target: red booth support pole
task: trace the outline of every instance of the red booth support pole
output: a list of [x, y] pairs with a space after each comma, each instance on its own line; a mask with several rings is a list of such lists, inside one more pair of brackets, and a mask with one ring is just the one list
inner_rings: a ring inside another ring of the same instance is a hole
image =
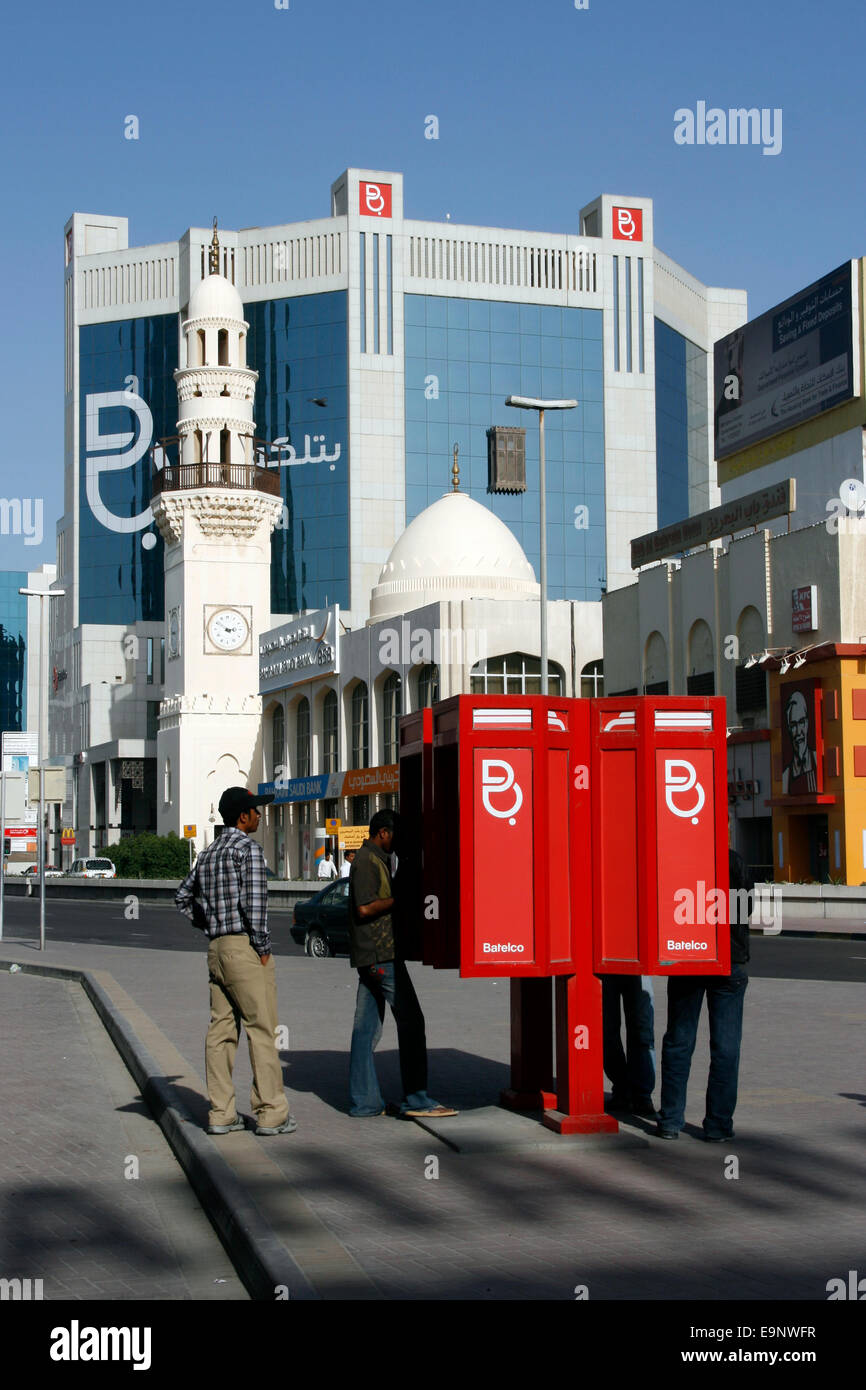
[[542, 1110], [556, 1105], [556, 1095], [553, 1089], [552, 1059], [553, 1049], [553, 1016], [550, 978], [518, 978], [511, 978], [511, 1087], [501, 1092], [500, 1101], [504, 1107], [514, 1110]]
[[556, 1010], [556, 1066], [557, 1092], [556, 1107], [546, 1107], [542, 1124], [560, 1134], [618, 1132], [618, 1122], [604, 1111], [602, 993], [600, 980], [587, 969], [576, 975], [556, 977], [555, 986]]

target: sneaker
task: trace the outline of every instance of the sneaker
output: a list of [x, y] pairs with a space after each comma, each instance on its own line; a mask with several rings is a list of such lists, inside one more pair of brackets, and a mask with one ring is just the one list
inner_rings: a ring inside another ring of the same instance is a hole
[[297, 1128], [297, 1123], [290, 1114], [281, 1126], [265, 1126], [257, 1125], [255, 1131], [256, 1136], [269, 1136], [294, 1132]]
[[220, 1135], [245, 1129], [245, 1121], [243, 1117], [237, 1117], [235, 1121], [226, 1125], [208, 1125], [207, 1132], [210, 1135]]
[[633, 1115], [657, 1120], [658, 1116], [651, 1097], [635, 1097], [632, 1102], [630, 1109]]
[[658, 1123], [655, 1132], [656, 1137], [665, 1140], [677, 1140], [679, 1136], [678, 1131], [673, 1129], [663, 1127], [662, 1123]]
[[443, 1118], [456, 1116], [459, 1112], [453, 1108], [438, 1104], [423, 1108], [401, 1110], [401, 1114], [405, 1117], [410, 1118], [416, 1118], [420, 1117], [429, 1118]]
[[711, 1134], [704, 1132], [703, 1137], [706, 1143], [719, 1143], [732, 1140], [736, 1137], [733, 1132], [727, 1135], [723, 1135]]

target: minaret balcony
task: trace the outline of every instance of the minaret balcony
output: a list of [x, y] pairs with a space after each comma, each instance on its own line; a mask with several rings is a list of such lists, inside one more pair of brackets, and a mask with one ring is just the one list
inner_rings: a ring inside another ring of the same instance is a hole
[[[240, 489], [253, 489], [272, 496], [281, 496], [279, 468], [268, 468], [256, 463], [235, 463], [210, 461], [183, 463], [178, 462], [178, 437], [159, 441], [151, 450], [152, 479], [151, 499], [163, 492], [211, 488]], [[262, 445], [263, 441], [256, 440], [255, 445]]]

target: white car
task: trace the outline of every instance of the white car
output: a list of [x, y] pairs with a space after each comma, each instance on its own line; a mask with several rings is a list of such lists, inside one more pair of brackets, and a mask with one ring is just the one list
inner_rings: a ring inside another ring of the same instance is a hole
[[[45, 878], [47, 879], [64, 877], [62, 870], [50, 865], [46, 865], [45, 872]], [[32, 878], [38, 878], [39, 871], [37, 865], [29, 865], [24, 871], [22, 876]]]
[[82, 858], [74, 860], [68, 872], [70, 877], [99, 878], [116, 878], [116, 867], [110, 859], [104, 858]]

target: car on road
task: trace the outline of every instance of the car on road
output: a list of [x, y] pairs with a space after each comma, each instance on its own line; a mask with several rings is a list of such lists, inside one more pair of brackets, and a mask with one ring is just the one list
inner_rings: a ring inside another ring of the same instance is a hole
[[68, 872], [68, 876], [78, 878], [116, 878], [116, 867], [110, 859], [104, 858], [81, 858], [74, 860]]
[[[45, 870], [45, 879], [64, 877], [64, 871], [54, 866], [46, 865]], [[24, 877], [38, 878], [38, 865], [33, 864], [27, 866], [22, 875]]]
[[338, 953], [349, 953], [349, 879], [341, 879], [331, 883], [309, 900], [296, 904], [293, 911], [291, 934], [295, 942], [304, 946], [306, 954], [319, 958], [333, 956]]

